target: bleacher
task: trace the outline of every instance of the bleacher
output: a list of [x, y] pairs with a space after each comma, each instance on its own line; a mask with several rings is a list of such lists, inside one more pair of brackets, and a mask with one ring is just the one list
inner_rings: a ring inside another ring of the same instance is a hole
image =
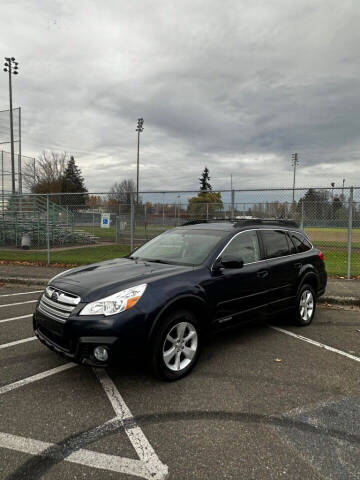
[[96, 243], [94, 237], [83, 231], [75, 230], [75, 217], [72, 211], [54, 202], [49, 201], [49, 212], [47, 212], [47, 200], [45, 196], [27, 194], [27, 195], [6, 196], [0, 199], [0, 245], [5, 246], [21, 246], [21, 239], [26, 234], [30, 235], [31, 241], [31, 248], [46, 248], [48, 235], [50, 242], [50, 246], [57, 247], [75, 245], [83, 245]]

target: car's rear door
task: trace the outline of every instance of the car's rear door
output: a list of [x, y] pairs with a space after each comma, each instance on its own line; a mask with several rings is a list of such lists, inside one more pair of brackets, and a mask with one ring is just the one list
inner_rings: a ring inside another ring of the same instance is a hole
[[228, 255], [243, 260], [245, 265], [241, 268], [227, 268], [213, 273], [211, 285], [212, 297], [216, 304], [216, 322], [221, 324], [237, 322], [247, 318], [247, 314], [264, 311], [267, 308], [268, 298], [267, 294], [269, 289], [269, 271], [267, 266], [267, 262], [263, 260], [263, 256], [257, 231], [255, 229], [241, 232], [234, 237], [221, 253], [221, 257]]
[[301, 264], [298, 260], [297, 255], [293, 251], [293, 246], [287, 234], [286, 230], [278, 229], [261, 229], [260, 233], [268, 265], [271, 282], [271, 286], [269, 294], [270, 299], [269, 304], [272, 312], [284, 310], [293, 306], [296, 294], [299, 268], [301, 268]]

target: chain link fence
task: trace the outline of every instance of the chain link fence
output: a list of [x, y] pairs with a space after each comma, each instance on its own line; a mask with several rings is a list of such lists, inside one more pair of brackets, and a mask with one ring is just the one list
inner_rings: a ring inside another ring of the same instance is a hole
[[141, 192], [138, 204], [135, 194], [127, 192], [112, 193], [62, 194], [37, 195], [33, 194], [13, 195], [3, 192], [0, 207], [0, 258], [15, 260], [24, 260], [73, 265], [90, 263], [124, 255], [134, 248], [166, 230], [193, 220], [211, 220], [251, 218], [265, 218], [292, 219], [298, 222], [307, 233], [315, 246], [324, 252], [329, 274], [351, 278], [360, 276], [360, 187], [349, 188], [314, 188], [220, 191], [202, 194], [190, 191], [174, 192]]

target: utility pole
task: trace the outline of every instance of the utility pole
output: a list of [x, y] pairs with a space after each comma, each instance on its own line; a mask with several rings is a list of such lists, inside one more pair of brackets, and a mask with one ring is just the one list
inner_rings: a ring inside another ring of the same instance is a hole
[[343, 179], [342, 182], [342, 200], [344, 200], [344, 187], [346, 179]]
[[137, 145], [137, 174], [136, 193], [136, 202], [138, 205], [139, 201], [139, 158], [140, 138], [140, 133], [143, 132], [143, 125], [144, 121], [143, 118], [139, 118], [138, 121], [136, 131], [138, 132]]
[[10, 131], [11, 153], [11, 163], [12, 185], [12, 193], [14, 194], [16, 193], [15, 180], [15, 167], [14, 144], [13, 121], [12, 91], [12, 75], [18, 75], [18, 62], [16, 62], [14, 57], [5, 57], [4, 71], [9, 73], [9, 92], [10, 114]]
[[295, 190], [296, 172], [296, 166], [299, 164], [298, 155], [297, 153], [293, 153], [292, 156], [292, 166], [294, 167], [293, 182], [293, 196], [292, 200], [294, 204], [295, 201]]

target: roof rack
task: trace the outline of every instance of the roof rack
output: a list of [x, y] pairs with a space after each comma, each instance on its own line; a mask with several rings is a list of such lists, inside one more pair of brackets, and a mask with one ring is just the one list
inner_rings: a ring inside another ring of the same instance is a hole
[[263, 225], [287, 226], [292, 227], [299, 228], [299, 224], [294, 220], [282, 219], [266, 219], [255, 218], [251, 219], [215, 219], [207, 220], [191, 220], [182, 224], [181, 226], [187, 226], [200, 224], [213, 223], [233, 223], [235, 228], [238, 228], [244, 226], [258, 224]]
[[299, 228], [299, 224], [295, 221], [294, 220], [282, 219], [261, 219], [255, 218], [253, 219], [239, 219], [235, 221], [234, 227], [239, 227], [247, 225], [257, 224], [264, 225], [288, 226]]

